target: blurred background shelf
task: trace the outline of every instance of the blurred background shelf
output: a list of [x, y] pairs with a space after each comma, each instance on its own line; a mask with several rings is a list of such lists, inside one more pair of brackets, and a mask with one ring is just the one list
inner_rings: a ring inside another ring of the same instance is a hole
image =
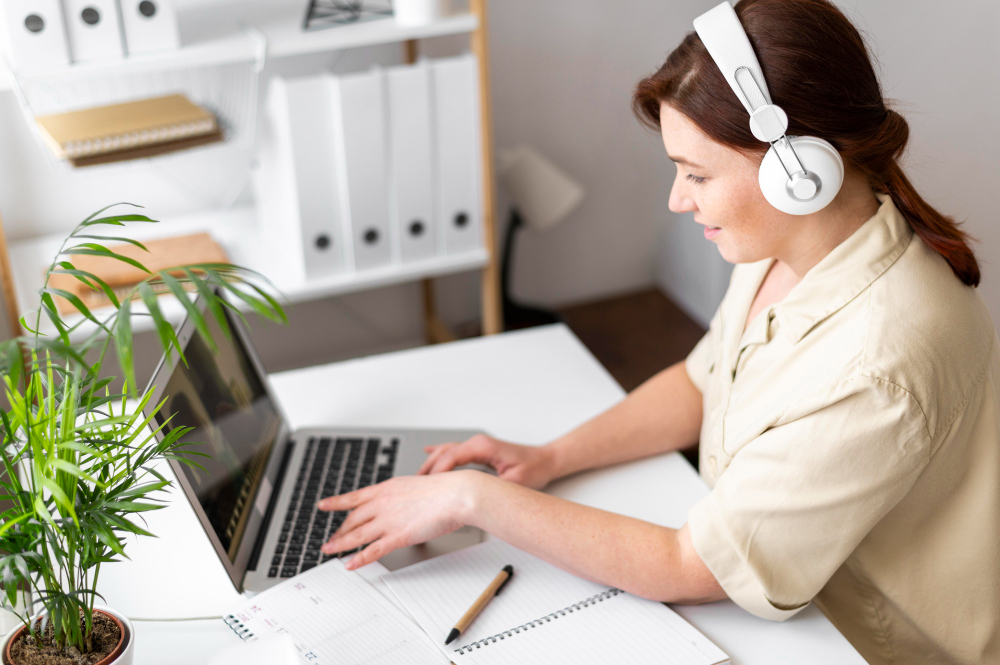
[[[247, 207], [232, 210], [176, 217], [155, 225], [131, 225], [129, 236], [142, 240], [183, 235], [204, 231], [209, 232], [227, 253], [231, 262], [258, 271], [273, 283], [281, 292], [283, 304], [292, 304], [418, 280], [484, 268], [490, 260], [484, 248], [458, 254], [442, 255], [425, 260], [394, 264], [378, 268], [311, 279], [307, 281], [291, 280], [270, 260], [268, 249], [258, 236], [255, 209]], [[28, 314], [42, 284], [43, 275], [66, 236], [61, 233], [13, 242], [9, 246], [20, 314]], [[160, 296], [160, 308], [168, 318], [178, 322], [184, 317], [183, 307], [171, 296]], [[135, 331], [153, 330], [151, 318], [141, 317], [134, 322]], [[93, 310], [98, 319], [112, 312], [108, 307]], [[77, 331], [76, 337], [87, 334], [94, 328], [86, 324]], [[81, 315], [63, 317], [72, 326], [81, 320]], [[42, 332], [55, 332], [43, 316]], [[136, 311], [146, 311], [140, 302], [136, 302]]]
[[[176, 0], [181, 46], [180, 50], [129, 56], [122, 59], [71, 65], [56, 70], [14, 77], [0, 58], [0, 102], [19, 111], [25, 126], [15, 151], [0, 150], [0, 171], [15, 175], [30, 196], [26, 206], [18, 200], [5, 200], [3, 229], [10, 242], [8, 265], [17, 308], [6, 297], [7, 317], [12, 323], [35, 303], [44, 272], [71, 226], [78, 213], [71, 200], [133, 200], [148, 206], [150, 215], [164, 222], [151, 228], [129, 228], [140, 239], [207, 231], [226, 250], [231, 261], [259, 271], [274, 282], [289, 304], [304, 303], [301, 311], [313, 311], [340, 296], [411, 283], [419, 289], [406, 291], [420, 317], [424, 341], [438, 343], [455, 337], [438, 316], [434, 278], [462, 273], [479, 273], [479, 329], [489, 334], [503, 330], [495, 247], [493, 165], [486, 26], [486, 0], [471, 0], [451, 14], [421, 26], [399, 26], [393, 16], [369, 16], [358, 22], [303, 31], [306, 3], [302, 0]], [[483, 242], [476, 249], [405, 263], [396, 258], [387, 266], [297, 281], [277, 268], [259, 228], [260, 202], [256, 201], [249, 184], [261, 167], [260, 117], [268, 84], [276, 77], [363, 71], [416, 60], [425, 41], [479, 57], [479, 99], [482, 121]], [[217, 143], [163, 155], [77, 169], [52, 154], [36, 130], [35, 117], [177, 93], [216, 114], [225, 139]], [[179, 319], [184, 312], [177, 301], [165, 295], [159, 305], [167, 316]], [[60, 192], [51, 202], [32, 195], [42, 191]], [[136, 330], [152, 330], [145, 316], [136, 322]]]
[[[446, 17], [429, 24], [415, 27], [399, 26], [392, 16], [306, 32], [302, 30], [304, 3], [284, 0], [257, 2], [216, 2], [178, 9], [183, 47], [177, 51], [129, 56], [120, 60], [76, 64], [49, 72], [19, 77], [22, 83], [59, 83], [90, 76], [113, 74], [130, 75], [204, 67], [254, 60], [264, 40], [267, 58], [279, 58], [474, 32], [480, 24], [476, 14], [464, 13]], [[0, 64], [0, 91], [13, 89], [12, 73], [5, 65]]]

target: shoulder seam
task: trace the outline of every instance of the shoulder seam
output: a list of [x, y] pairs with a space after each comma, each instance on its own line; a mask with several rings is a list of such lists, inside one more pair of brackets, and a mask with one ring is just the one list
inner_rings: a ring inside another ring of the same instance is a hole
[[990, 341], [989, 353], [987, 355], [987, 362], [983, 363], [983, 367], [973, 383], [960, 403], [956, 405], [940, 427], [940, 431], [946, 431], [965, 410], [971, 400], [973, 395], [977, 393], [988, 372], [992, 365], [991, 361], [996, 351], [996, 343], [997, 337], [995, 334]]
[[[932, 444], [934, 439], [929, 429], [928, 420], [923, 407], [920, 402], [913, 393], [903, 386], [889, 380], [874, 376], [869, 374], [861, 373], [860, 376], [881, 384], [891, 387], [897, 388], [909, 397], [917, 407], [923, 420], [924, 429], [928, 439], [928, 443]], [[930, 457], [930, 444], [928, 447], [928, 461]]]

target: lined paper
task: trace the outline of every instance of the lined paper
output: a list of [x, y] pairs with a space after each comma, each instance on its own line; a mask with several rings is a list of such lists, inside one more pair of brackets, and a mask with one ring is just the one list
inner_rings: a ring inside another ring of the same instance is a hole
[[[693, 627], [660, 602], [649, 601], [578, 578], [502, 541], [492, 540], [388, 574], [384, 580], [424, 630], [455, 664], [512, 665], [528, 662], [543, 662], [549, 665], [611, 662], [626, 659], [633, 663], [651, 663], [675, 665], [713, 665], [728, 662], [728, 657]], [[514, 566], [515, 574], [501, 594], [494, 598], [464, 634], [446, 648], [442, 643], [452, 627], [506, 563]]]
[[357, 574], [345, 570], [341, 561], [335, 559], [299, 575], [254, 597], [227, 616], [227, 624], [241, 632], [246, 642], [271, 635], [290, 634], [303, 662], [315, 665], [340, 665], [348, 663], [370, 665], [444, 665], [448, 662], [423, 632]]

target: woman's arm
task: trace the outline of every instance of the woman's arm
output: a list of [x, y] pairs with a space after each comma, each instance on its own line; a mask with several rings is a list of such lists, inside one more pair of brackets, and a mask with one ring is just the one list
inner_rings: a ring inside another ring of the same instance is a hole
[[680, 362], [662, 371], [631, 392], [622, 402], [545, 446], [537, 447], [514, 445], [482, 434], [462, 443], [445, 444], [428, 448], [429, 458], [420, 470], [421, 474], [441, 473], [472, 462], [493, 466], [502, 478], [531, 487], [540, 488], [558, 478], [580, 471], [685, 448], [697, 443], [702, 417], [702, 395], [688, 377], [684, 364]]
[[425, 477], [400, 477], [344, 495], [326, 498], [318, 504], [321, 510], [352, 510], [342, 526], [322, 549], [327, 553], [350, 550], [371, 543], [348, 563], [348, 569], [357, 569], [397, 548], [419, 543], [449, 532], [465, 524], [474, 525], [557, 566], [594, 581], [619, 588], [642, 597], [669, 602], [703, 602], [725, 598], [725, 594], [694, 549], [686, 527], [677, 530], [569, 502], [477, 471], [462, 471]]
[[547, 445], [553, 459], [554, 479], [581, 471], [690, 447], [698, 442], [702, 418], [702, 394], [691, 381], [682, 361], [662, 371], [634, 390], [620, 403]]

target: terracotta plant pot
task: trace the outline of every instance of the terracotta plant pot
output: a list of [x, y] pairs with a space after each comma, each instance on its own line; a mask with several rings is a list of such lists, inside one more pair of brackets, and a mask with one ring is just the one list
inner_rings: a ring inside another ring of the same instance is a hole
[[[95, 613], [101, 613], [108, 617], [116, 623], [120, 629], [121, 637], [117, 646], [108, 656], [99, 661], [95, 665], [133, 665], [134, 653], [134, 632], [131, 622], [123, 615], [109, 608], [95, 608]], [[14, 665], [10, 653], [11, 645], [23, 634], [27, 631], [27, 627], [22, 625], [15, 629], [4, 639], [1, 655], [3, 665]]]

